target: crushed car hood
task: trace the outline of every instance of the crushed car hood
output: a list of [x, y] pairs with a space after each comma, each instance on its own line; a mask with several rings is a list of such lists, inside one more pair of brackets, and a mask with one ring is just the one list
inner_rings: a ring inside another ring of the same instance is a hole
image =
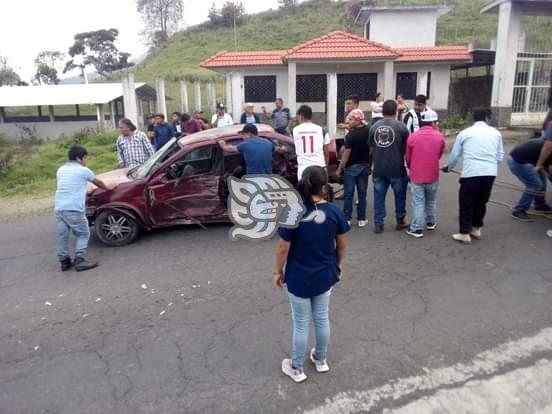
[[[131, 182], [129, 181], [133, 181], [126, 176], [130, 168], [125, 168], [121, 169], [118, 169], [95, 176], [106, 184], [113, 183], [118, 185], [124, 183]], [[90, 182], [87, 187], [88, 194], [98, 187]]]

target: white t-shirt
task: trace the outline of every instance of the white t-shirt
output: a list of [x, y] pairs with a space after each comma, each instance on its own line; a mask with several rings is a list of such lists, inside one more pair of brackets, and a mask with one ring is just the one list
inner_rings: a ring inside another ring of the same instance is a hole
[[[372, 119], [380, 119], [384, 117], [382, 112], [372, 112]], [[374, 102], [373, 105], [373, 107], [377, 108], [380, 110], [384, 109], [383, 108], [383, 102]]]
[[234, 124], [233, 118], [232, 118], [230, 114], [226, 113], [221, 117], [217, 117], [219, 116], [215, 113], [212, 118], [211, 123], [215, 128], [220, 128], [230, 126]]
[[329, 134], [324, 134], [323, 128], [313, 123], [309, 122], [300, 124], [293, 129], [293, 136], [295, 148], [297, 156], [298, 170], [298, 177], [300, 179], [304, 170], [311, 166], [317, 166], [326, 167], [326, 164], [324, 154], [324, 145], [330, 144], [330, 139]]

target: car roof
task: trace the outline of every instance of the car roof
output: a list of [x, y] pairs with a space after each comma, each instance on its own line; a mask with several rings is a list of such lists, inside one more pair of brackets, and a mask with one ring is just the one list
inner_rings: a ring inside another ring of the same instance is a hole
[[[208, 141], [213, 141], [227, 137], [231, 137], [239, 135], [239, 132], [243, 129], [243, 125], [233, 125], [228, 127], [218, 128], [214, 128], [195, 133], [181, 138], [179, 140], [180, 145], [193, 145]], [[258, 130], [258, 134], [261, 135], [267, 134], [271, 136], [275, 134], [274, 130], [270, 125], [262, 124], [255, 124]]]

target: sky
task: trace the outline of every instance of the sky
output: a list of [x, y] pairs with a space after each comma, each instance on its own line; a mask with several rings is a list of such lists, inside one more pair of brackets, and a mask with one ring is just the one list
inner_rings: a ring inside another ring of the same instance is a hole
[[[35, 72], [34, 59], [41, 50], [58, 50], [66, 52], [73, 42], [73, 38], [76, 33], [101, 29], [116, 28], [120, 31], [118, 48], [122, 51], [131, 53], [133, 57], [138, 57], [147, 50], [139, 35], [144, 24], [136, 10], [136, 0], [0, 0], [0, 56], [8, 57], [8, 63], [25, 81], [29, 81]], [[197, 24], [207, 19], [209, 8], [214, 2], [219, 8], [226, 0], [184, 0], [184, 25]], [[248, 14], [251, 14], [277, 7], [278, 0], [241, 0]]]

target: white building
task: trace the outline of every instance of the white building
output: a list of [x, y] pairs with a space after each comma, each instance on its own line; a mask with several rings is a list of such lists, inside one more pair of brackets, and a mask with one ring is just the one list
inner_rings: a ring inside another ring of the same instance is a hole
[[[259, 107], [264, 105], [271, 108], [276, 97], [282, 97], [293, 114], [302, 103], [309, 104], [317, 114], [324, 114], [328, 128], [332, 134], [336, 134], [336, 124], [344, 118], [344, 98], [352, 93], [360, 96], [362, 109], [367, 110], [376, 93], [381, 91], [387, 99], [394, 99], [397, 93], [402, 93], [409, 99], [413, 99], [417, 93], [427, 95], [432, 107], [443, 115], [447, 113], [448, 105], [451, 65], [472, 61], [469, 51], [465, 46], [435, 46], [436, 23], [438, 16], [446, 12], [446, 7], [364, 7], [355, 21], [364, 26], [367, 38], [341, 31], [336, 31], [304, 43], [286, 51], [233, 52], [223, 51], [205, 60], [200, 66], [225, 74], [229, 110], [233, 113], [234, 119], [238, 122], [244, 102], [253, 102]], [[427, 25], [418, 38], [420, 21]]]

